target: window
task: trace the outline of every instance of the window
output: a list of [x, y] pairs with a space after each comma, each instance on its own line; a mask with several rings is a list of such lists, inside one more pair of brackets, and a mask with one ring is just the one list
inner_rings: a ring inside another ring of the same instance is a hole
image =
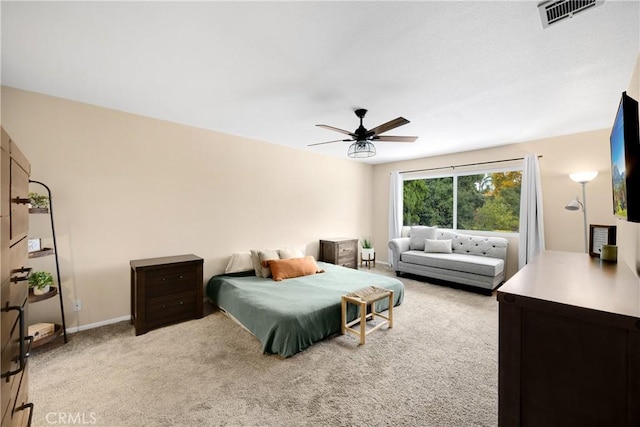
[[517, 232], [519, 228], [519, 219], [521, 176], [521, 170], [510, 169], [469, 174], [455, 174], [444, 176], [421, 178], [405, 178], [403, 185], [403, 225], [436, 225], [443, 228], [508, 232]]

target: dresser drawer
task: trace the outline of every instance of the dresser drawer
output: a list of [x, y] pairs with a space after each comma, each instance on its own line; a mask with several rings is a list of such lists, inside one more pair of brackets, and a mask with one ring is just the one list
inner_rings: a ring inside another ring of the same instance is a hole
[[29, 426], [28, 422], [30, 413], [34, 409], [24, 405], [28, 404], [28, 371], [26, 368], [21, 376], [17, 393], [17, 398], [14, 400], [11, 412], [11, 426]]
[[352, 262], [348, 262], [344, 261], [346, 262], [340, 262], [336, 264], [339, 265], [343, 267], [357, 269], [357, 265], [355, 262], [351, 261]]
[[196, 276], [195, 272], [193, 268], [187, 269], [179, 266], [174, 268], [166, 268], [148, 271], [146, 275], [147, 297], [153, 297], [172, 293], [176, 293], [193, 290]]
[[[11, 161], [9, 153], [10, 152], [8, 136], [2, 128], [2, 140], [0, 162], [0, 183], [3, 185], [0, 185], [0, 216], [9, 218], [10, 214], [10, 181], [11, 177], [10, 172], [10, 163]], [[3, 238], [9, 236], [3, 234]]]
[[196, 306], [196, 294], [194, 290], [151, 298], [147, 299], [146, 308], [146, 321], [151, 324], [164, 323], [171, 323], [177, 320], [192, 317]]
[[15, 244], [9, 249], [10, 275], [9, 284], [10, 282], [9, 305], [22, 305], [28, 294], [28, 283], [27, 276], [31, 270], [28, 267], [28, 262], [27, 245], [28, 239], [24, 238]]
[[10, 222], [10, 244], [13, 245], [14, 243], [27, 236], [28, 226], [28, 190], [29, 180], [28, 173], [23, 169], [12, 158], [11, 165], [11, 175], [10, 198], [11, 203]]
[[[7, 404], [9, 408], [3, 408], [3, 410], [12, 410], [15, 399], [24, 370], [18, 373], [6, 377], [6, 373], [19, 370], [21, 355], [20, 341], [21, 336], [20, 329], [20, 323], [16, 318], [16, 322], [12, 325], [10, 335], [8, 342], [4, 345], [0, 359], [1, 371], [3, 376], [1, 390], [2, 395], [11, 399]], [[24, 345], [24, 350], [26, 355], [29, 342], [25, 340]], [[24, 362], [26, 365], [26, 358]]]
[[354, 262], [356, 255], [357, 250], [355, 245], [349, 244], [342, 244], [338, 246], [338, 265], [347, 262]]
[[[9, 277], [11, 271], [9, 249], [8, 238], [3, 237], [0, 253], [0, 283], [4, 283]], [[9, 236], [10, 219], [8, 215], [7, 216], [0, 218], [0, 229], [3, 236]]]
[[[3, 352], [6, 347], [11, 336], [12, 331], [15, 325], [18, 320], [19, 312], [15, 310], [2, 310], [0, 314], [1, 342]], [[3, 300], [7, 301], [10, 290], [9, 282], [7, 281], [1, 286], [0, 290]], [[2, 364], [3, 372], [7, 370]]]

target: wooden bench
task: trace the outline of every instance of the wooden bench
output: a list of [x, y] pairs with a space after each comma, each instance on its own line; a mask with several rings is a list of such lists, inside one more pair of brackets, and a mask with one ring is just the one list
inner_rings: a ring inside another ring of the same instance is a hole
[[[360, 337], [360, 345], [364, 345], [366, 336], [370, 333], [387, 324], [389, 329], [393, 327], [393, 290], [382, 289], [371, 286], [342, 296], [341, 301], [341, 334], [348, 332]], [[360, 315], [353, 321], [347, 323], [347, 304], [350, 303], [358, 306]], [[388, 297], [388, 316], [377, 313], [375, 309], [375, 303]], [[366, 324], [367, 320], [373, 320], [376, 316], [385, 320], [366, 331]], [[360, 322], [359, 330], [350, 327]], [[370, 307], [369, 313], [366, 312], [368, 307]]]

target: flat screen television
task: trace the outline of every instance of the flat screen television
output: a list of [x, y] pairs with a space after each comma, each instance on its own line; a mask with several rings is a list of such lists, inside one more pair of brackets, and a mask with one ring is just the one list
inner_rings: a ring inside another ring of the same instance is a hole
[[640, 146], [638, 110], [638, 102], [623, 92], [618, 108], [610, 137], [612, 181], [613, 189], [613, 214], [622, 219], [634, 222], [640, 222]]

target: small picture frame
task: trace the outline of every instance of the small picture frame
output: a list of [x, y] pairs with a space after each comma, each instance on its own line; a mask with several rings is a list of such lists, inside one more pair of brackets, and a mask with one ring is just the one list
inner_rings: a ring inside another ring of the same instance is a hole
[[33, 252], [40, 251], [41, 249], [41, 239], [39, 238], [36, 238], [32, 239], [28, 239], [28, 252]]
[[606, 225], [596, 225], [590, 224], [589, 243], [589, 255], [593, 257], [600, 257], [602, 249], [602, 245], [616, 245], [616, 226]]

